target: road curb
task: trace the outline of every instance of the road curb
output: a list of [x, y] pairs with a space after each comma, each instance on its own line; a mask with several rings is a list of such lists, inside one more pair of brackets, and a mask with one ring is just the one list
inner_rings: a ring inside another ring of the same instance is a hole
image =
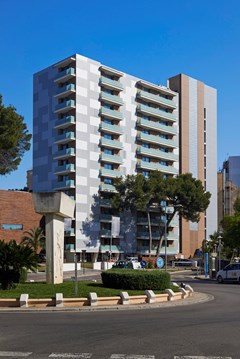
[[190, 305], [199, 304], [208, 302], [214, 300], [214, 296], [204, 293], [198, 292], [194, 292], [192, 296], [183, 300], [163, 302], [161, 303], [153, 303], [141, 304], [121, 305], [93, 307], [47, 307], [39, 308], [33, 307], [29, 308], [11, 307], [13, 308], [8, 307], [4, 307], [0, 308], [0, 313], [42, 313], [47, 312], [45, 313], [56, 312], [85, 312], [102, 311], [106, 311], [137, 310], [144, 310], [165, 308]]

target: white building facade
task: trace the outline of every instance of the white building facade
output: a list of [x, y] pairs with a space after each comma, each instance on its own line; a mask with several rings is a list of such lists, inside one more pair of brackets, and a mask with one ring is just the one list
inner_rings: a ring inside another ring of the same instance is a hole
[[[35, 74], [34, 79], [34, 117], [33, 140], [33, 192], [42, 192], [63, 191], [76, 200], [75, 217], [70, 221], [66, 222], [65, 241], [66, 256], [70, 258], [70, 252], [86, 251], [88, 259], [95, 261], [110, 251], [113, 257], [119, 258], [120, 254], [144, 256], [155, 253], [159, 236], [157, 213], [151, 215], [152, 239], [152, 249], [149, 248], [149, 237], [146, 214], [140, 213], [134, 221], [131, 216], [121, 218], [120, 235], [113, 238], [111, 234], [112, 217], [117, 215], [110, 206], [110, 201], [114, 191], [113, 181], [115, 177], [139, 173], [148, 176], [151, 170], [158, 170], [167, 175], [177, 175], [180, 171], [179, 130], [179, 94], [168, 87], [156, 85], [111, 68], [91, 59], [76, 54]], [[167, 252], [173, 257], [179, 253], [179, 220], [175, 218], [168, 229]], [[160, 253], [164, 254], [164, 247]], [[190, 156], [196, 156], [193, 152]]]

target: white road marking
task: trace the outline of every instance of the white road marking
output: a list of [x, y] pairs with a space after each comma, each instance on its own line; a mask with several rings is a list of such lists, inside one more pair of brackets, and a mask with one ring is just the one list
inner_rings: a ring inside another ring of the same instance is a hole
[[18, 352], [4, 351], [0, 351], [0, 356], [5, 357], [26, 357], [32, 354], [32, 352]]
[[155, 359], [155, 356], [151, 355], [136, 355], [132, 354], [128, 355], [124, 354], [112, 354], [110, 358], [113, 359]]
[[49, 359], [50, 357], [53, 358], [83, 358], [88, 359], [92, 357], [92, 354], [90, 353], [51, 353], [53, 354], [49, 355]]
[[225, 357], [219, 356], [221, 357], [217, 356], [219, 357], [213, 356], [174, 356], [174, 359], [232, 359], [232, 357]]

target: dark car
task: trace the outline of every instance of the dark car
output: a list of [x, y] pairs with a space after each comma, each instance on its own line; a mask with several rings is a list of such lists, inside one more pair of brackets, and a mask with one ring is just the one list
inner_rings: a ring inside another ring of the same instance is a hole
[[182, 259], [181, 258], [171, 261], [172, 267], [182, 266], [183, 267], [189, 267], [193, 266], [193, 260], [189, 259]]
[[116, 262], [115, 262], [112, 267], [113, 268], [126, 268], [133, 269], [133, 265], [132, 261], [128, 260], [120, 260]]

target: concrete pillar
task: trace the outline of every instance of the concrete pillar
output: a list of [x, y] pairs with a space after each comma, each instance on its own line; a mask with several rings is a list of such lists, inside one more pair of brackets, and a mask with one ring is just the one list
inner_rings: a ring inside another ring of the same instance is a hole
[[49, 284], [57, 284], [63, 282], [64, 236], [64, 218], [72, 218], [74, 215], [75, 201], [62, 192], [55, 192], [51, 193], [33, 193], [33, 199], [36, 212], [45, 215], [46, 229], [46, 282]]

